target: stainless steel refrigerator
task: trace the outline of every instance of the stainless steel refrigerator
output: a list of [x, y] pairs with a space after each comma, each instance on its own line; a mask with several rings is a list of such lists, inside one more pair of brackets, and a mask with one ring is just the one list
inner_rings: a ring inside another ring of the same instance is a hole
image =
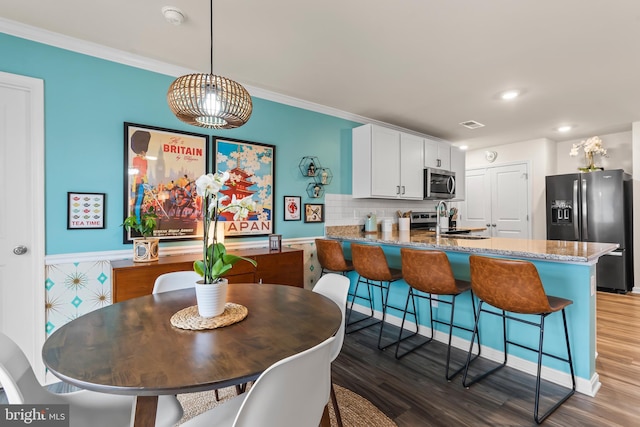
[[596, 269], [597, 289], [622, 293], [630, 291], [633, 286], [633, 271], [632, 184], [631, 176], [622, 170], [606, 170], [593, 172], [550, 176], [546, 176], [547, 240], [557, 240], [614, 243], [619, 244], [619, 249], [614, 252], [599, 259]]

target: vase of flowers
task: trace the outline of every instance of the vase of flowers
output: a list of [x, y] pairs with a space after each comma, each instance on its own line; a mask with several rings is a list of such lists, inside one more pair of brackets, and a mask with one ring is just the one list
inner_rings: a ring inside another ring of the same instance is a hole
[[603, 147], [602, 140], [597, 136], [595, 136], [576, 144], [573, 144], [570, 152], [570, 156], [577, 156], [580, 149], [583, 149], [585, 157], [586, 165], [585, 167], [577, 168], [582, 172], [590, 172], [603, 169], [595, 165], [594, 155], [600, 155], [607, 158], [607, 150]]
[[255, 260], [227, 253], [224, 244], [217, 241], [216, 234], [219, 215], [226, 211], [234, 213], [234, 220], [245, 219], [251, 211], [255, 210], [255, 203], [250, 196], [238, 200], [235, 196], [226, 204], [222, 203], [228, 200], [228, 196], [219, 194], [221, 189], [230, 177], [228, 172], [211, 174], [205, 174], [196, 179], [196, 187], [198, 196], [202, 197], [202, 208], [204, 235], [203, 240], [203, 259], [194, 262], [194, 271], [204, 278], [196, 283], [196, 295], [199, 314], [203, 317], [214, 317], [223, 313], [226, 300], [226, 293], [228, 281], [222, 277], [237, 262], [241, 260], [247, 261], [256, 266], [257, 264]]

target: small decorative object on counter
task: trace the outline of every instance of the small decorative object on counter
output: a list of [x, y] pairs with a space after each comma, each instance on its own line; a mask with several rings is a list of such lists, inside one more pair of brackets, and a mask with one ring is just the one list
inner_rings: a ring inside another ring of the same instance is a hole
[[370, 212], [365, 220], [365, 233], [377, 233], [377, 219], [375, 214], [371, 213]]
[[282, 236], [278, 234], [272, 234], [270, 235], [269, 236], [269, 249], [272, 251], [280, 251], [281, 249], [281, 242]]
[[581, 147], [584, 152], [586, 164], [586, 167], [577, 168], [582, 172], [591, 172], [597, 170], [604, 170], [603, 168], [595, 165], [594, 155], [600, 155], [603, 157], [608, 157], [607, 150], [602, 146], [602, 141], [598, 136], [594, 136], [577, 144], [573, 144], [570, 153], [572, 157], [578, 156], [579, 150]]
[[410, 218], [408, 217], [400, 217], [402, 218], [398, 218], [398, 230], [401, 231], [409, 231], [410, 229]]

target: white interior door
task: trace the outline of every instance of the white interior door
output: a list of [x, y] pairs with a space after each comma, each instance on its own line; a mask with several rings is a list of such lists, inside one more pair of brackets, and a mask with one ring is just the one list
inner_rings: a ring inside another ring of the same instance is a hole
[[490, 169], [492, 195], [491, 200], [491, 217], [492, 237], [520, 238], [524, 239], [529, 238], [528, 225], [528, 176], [526, 163], [506, 166], [499, 166]]
[[45, 339], [44, 250], [44, 96], [42, 80], [0, 72], [0, 190], [2, 194], [0, 201], [0, 330], [17, 342], [29, 359], [39, 380], [44, 384], [45, 370], [41, 355], [41, 349]]
[[465, 179], [466, 191], [465, 205], [461, 223], [463, 227], [486, 228], [481, 234], [492, 237], [520, 238], [524, 239], [529, 238], [529, 198], [528, 171], [527, 163], [509, 165], [467, 170]]

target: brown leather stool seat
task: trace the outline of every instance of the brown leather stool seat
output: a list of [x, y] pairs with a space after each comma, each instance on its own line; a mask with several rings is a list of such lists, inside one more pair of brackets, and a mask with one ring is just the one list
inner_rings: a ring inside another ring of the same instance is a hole
[[345, 258], [341, 242], [329, 239], [315, 239], [318, 260], [321, 266], [321, 276], [329, 272], [340, 273], [345, 275], [349, 272], [354, 270], [352, 261]]
[[[359, 275], [350, 305], [347, 320], [347, 328], [358, 323], [372, 319], [375, 319], [374, 314], [374, 305], [373, 300], [372, 287], [376, 287], [380, 289], [380, 293], [382, 305], [382, 318], [351, 329], [347, 329], [347, 333], [352, 333], [380, 323], [380, 329], [378, 341], [378, 348], [382, 350], [397, 343], [395, 341], [384, 345], [381, 344], [386, 317], [387, 310], [390, 306], [388, 304], [388, 299], [390, 284], [402, 278], [402, 272], [400, 269], [390, 268], [385, 255], [381, 247], [377, 245], [367, 245], [352, 243], [351, 250], [353, 263], [355, 270]], [[352, 322], [350, 319], [353, 312], [353, 305], [356, 299], [362, 299], [369, 302], [370, 313], [368, 316]], [[367, 296], [358, 295], [358, 288], [361, 282], [367, 284]], [[403, 309], [396, 307], [390, 307], [399, 310]]]
[[[434, 334], [434, 323], [448, 326], [449, 332], [445, 374], [447, 380], [451, 380], [465, 368], [465, 363], [453, 373], [449, 374], [451, 354], [452, 333], [454, 328], [460, 329], [472, 333], [476, 315], [475, 301], [470, 291], [471, 282], [455, 279], [447, 255], [441, 251], [401, 248], [402, 271], [404, 279], [409, 286], [409, 291], [402, 321], [396, 349], [396, 358], [400, 358], [432, 341]], [[415, 298], [420, 298], [428, 300], [431, 336], [425, 340], [400, 354], [401, 342], [416, 335], [418, 331], [403, 337], [404, 326], [407, 315], [412, 315], [417, 321], [418, 315]], [[472, 324], [468, 326], [462, 326], [454, 323], [455, 305], [457, 297], [465, 293], [470, 296], [472, 305]], [[450, 318], [446, 321], [433, 318], [432, 301], [451, 305]], [[441, 298], [437, 296], [450, 296], [451, 300]], [[475, 357], [480, 355], [480, 346]], [[411, 311], [409, 305], [411, 301], [412, 307]]]
[[[534, 410], [534, 419], [539, 424], [571, 396], [575, 393], [576, 386], [567, 327], [565, 308], [574, 302], [570, 300], [546, 295], [542, 283], [535, 265], [527, 261], [491, 258], [472, 255], [469, 259], [470, 264], [472, 292], [481, 300], [473, 335], [477, 334], [479, 321], [483, 312], [502, 317], [503, 331], [504, 359], [502, 364], [467, 381], [469, 370], [471, 351], [469, 351], [467, 364], [463, 377], [463, 385], [467, 387], [493, 373], [506, 365], [509, 344], [539, 353], [538, 358]], [[549, 409], [542, 416], [538, 416], [540, 395], [542, 355], [567, 363], [571, 373], [572, 388]], [[547, 316], [558, 311], [562, 312], [567, 357], [551, 354], [543, 351], [544, 322]], [[538, 349], [506, 339], [506, 323], [507, 319], [538, 327], [539, 331]], [[511, 316], [506, 312], [521, 314], [536, 315], [539, 320], [535, 322], [522, 317]], [[484, 303], [497, 308], [500, 312], [483, 308]]]

